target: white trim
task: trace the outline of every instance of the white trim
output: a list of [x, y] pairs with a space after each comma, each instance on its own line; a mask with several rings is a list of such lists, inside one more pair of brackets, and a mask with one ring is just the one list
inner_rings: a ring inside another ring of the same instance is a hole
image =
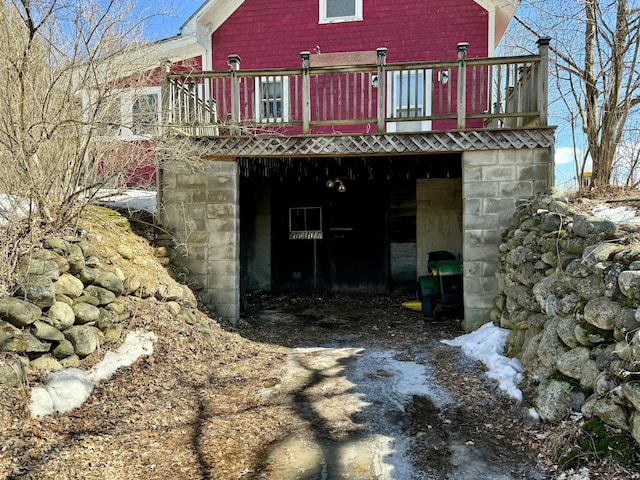
[[363, 21], [363, 7], [362, 0], [353, 0], [355, 3], [355, 13], [353, 16], [339, 17], [327, 17], [327, 0], [319, 0], [319, 24], [338, 23], [342, 22]]

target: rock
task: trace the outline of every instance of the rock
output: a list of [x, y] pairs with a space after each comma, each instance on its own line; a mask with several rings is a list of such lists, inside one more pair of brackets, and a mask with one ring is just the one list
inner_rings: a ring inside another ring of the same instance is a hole
[[179, 285], [172, 285], [160, 284], [156, 293], [156, 299], [163, 301], [174, 301], [181, 300], [184, 296], [184, 292], [183, 288]]
[[85, 267], [85, 258], [82, 250], [79, 245], [75, 244], [70, 244], [68, 256], [66, 257], [69, 264], [69, 272], [74, 275], [75, 275], [82, 271]]
[[55, 302], [49, 309], [46, 316], [43, 320], [60, 330], [64, 330], [75, 323], [75, 315], [72, 307], [65, 303], [61, 302]]
[[42, 310], [37, 306], [27, 301], [14, 297], [6, 297], [1, 299], [0, 300], [0, 318], [7, 321], [16, 327], [24, 327], [32, 324], [40, 318], [42, 314]]
[[509, 298], [516, 301], [519, 305], [528, 310], [535, 311], [540, 311], [541, 307], [538, 303], [535, 296], [531, 290], [523, 285], [513, 285], [505, 288], [505, 293], [507, 296]]
[[65, 330], [64, 334], [66, 338], [73, 346], [75, 354], [81, 357], [87, 356], [95, 351], [98, 347], [98, 339], [93, 328], [87, 325], [74, 325]]
[[117, 253], [124, 259], [128, 260], [132, 260], [133, 259], [135, 255], [132, 248], [127, 245], [123, 244], [122, 244], [117, 247]]
[[59, 278], [54, 284], [54, 288], [56, 295], [64, 295], [71, 298], [75, 298], [79, 297], [83, 293], [84, 285], [81, 280], [72, 275], [68, 273], [65, 273], [59, 277]]
[[50, 352], [51, 344], [46, 342], [42, 342], [29, 332], [23, 332], [24, 337], [27, 342], [27, 347], [25, 351], [28, 353], [39, 353]]
[[610, 398], [598, 398], [593, 394], [585, 403], [582, 408], [582, 412], [585, 417], [590, 418], [596, 417], [601, 419], [605, 423], [615, 428], [621, 429], [625, 431], [629, 430], [629, 420], [628, 415], [624, 408], [616, 404]]
[[594, 394], [598, 397], [603, 397], [608, 395], [611, 391], [617, 387], [617, 384], [614, 377], [607, 372], [602, 372], [597, 375], [594, 381], [593, 386]]
[[636, 411], [640, 412], [640, 382], [636, 381], [631, 381], [633, 382], [628, 382], [621, 385], [621, 391], [622, 395], [625, 399]]
[[22, 331], [6, 321], [0, 321], [0, 350], [3, 350], [13, 352], [25, 352], [27, 348], [27, 342]]
[[121, 302], [117, 301], [111, 303], [105, 307], [106, 309], [111, 311], [117, 315], [118, 317], [124, 314], [125, 312], [125, 307]]
[[613, 302], [606, 297], [599, 297], [588, 301], [584, 308], [584, 318], [586, 322], [602, 330], [614, 330], [616, 319], [621, 315], [622, 309], [619, 303]]
[[56, 294], [56, 302], [61, 302], [66, 304], [70, 306], [72, 306], [74, 302], [69, 296], [65, 295]]
[[635, 441], [640, 444], [640, 412], [633, 412], [630, 418], [630, 432]]
[[111, 291], [105, 288], [99, 287], [95, 285], [85, 287], [84, 293], [96, 298], [97, 302], [96, 306], [103, 306], [108, 304], [116, 300], [116, 295]]
[[119, 341], [122, 335], [124, 328], [122, 324], [113, 324], [103, 330], [104, 338], [104, 343], [113, 343]]
[[169, 309], [174, 315], [178, 315], [182, 309], [182, 308], [179, 303], [178, 303], [174, 301], [168, 301], [166, 304]]
[[58, 329], [49, 324], [42, 321], [38, 321], [30, 326], [30, 331], [34, 336], [40, 340], [47, 341], [59, 341], [64, 340], [64, 336], [62, 332]]
[[622, 293], [626, 296], [632, 299], [636, 300], [640, 299], [640, 270], [627, 270], [621, 272], [618, 278], [618, 285]]
[[575, 332], [575, 328], [578, 324], [578, 321], [572, 316], [563, 316], [559, 318], [557, 329], [557, 333], [560, 338], [563, 342], [566, 345], [570, 348], [575, 348], [580, 345], [576, 337]]
[[600, 263], [610, 260], [619, 252], [624, 248], [620, 244], [600, 243], [585, 248], [582, 257], [582, 263], [588, 267], [592, 267]]
[[604, 234], [605, 236], [612, 237], [616, 232], [616, 224], [609, 220], [588, 215], [578, 214], [574, 216], [573, 227], [574, 233], [582, 237], [586, 238], [594, 234]]
[[141, 282], [139, 278], [135, 275], [131, 275], [125, 280], [124, 285], [124, 293], [128, 295], [135, 294], [139, 290], [141, 286]]
[[24, 386], [27, 380], [25, 370], [22, 362], [17, 355], [5, 355], [0, 356], [0, 386], [12, 388]]
[[611, 331], [601, 330], [589, 324], [580, 324], [576, 324], [575, 333], [576, 338], [581, 345], [588, 346], [594, 346], [603, 343], [613, 341], [613, 332]]
[[58, 371], [64, 368], [57, 359], [50, 355], [43, 355], [37, 358], [36, 358], [30, 362], [28, 369], [29, 374], [34, 375], [45, 375], [54, 371]]
[[25, 298], [37, 305], [44, 308], [49, 307], [55, 303], [55, 292], [54, 283], [51, 278], [44, 276], [36, 276], [30, 275], [25, 281], [19, 285], [20, 293], [25, 296]]
[[77, 275], [78, 279], [85, 285], [88, 285], [93, 283], [100, 272], [100, 270], [96, 268], [90, 267], [84, 267]]
[[619, 341], [626, 339], [629, 334], [639, 329], [640, 327], [640, 323], [636, 319], [637, 309], [621, 308], [621, 313], [614, 319], [614, 338]]
[[70, 243], [61, 238], [57, 237], [49, 237], [44, 240], [43, 245], [45, 249], [51, 250], [58, 254], [62, 256], [68, 255]]
[[[27, 279], [32, 276], [43, 277], [47, 278], [52, 281], [54, 281], [58, 279], [60, 275], [60, 263], [52, 259], [40, 258], [31, 258], [19, 263], [18, 270], [23, 278]], [[52, 252], [48, 252], [50, 256], [57, 255]], [[61, 258], [58, 254], [55, 258]]]
[[75, 316], [75, 324], [79, 325], [83, 325], [95, 322], [97, 321], [100, 315], [100, 311], [98, 307], [92, 305], [87, 303], [75, 303], [72, 308], [73, 312]]
[[541, 363], [550, 369], [556, 369], [558, 359], [570, 349], [563, 343], [557, 334], [557, 327], [559, 322], [559, 318], [553, 318], [546, 326], [542, 333], [542, 335], [538, 349], [538, 356], [540, 359]]
[[[596, 360], [588, 359], [582, 367], [582, 375], [580, 381], [580, 386], [582, 391], [589, 393], [595, 389], [596, 381], [601, 372], [598, 368]], [[574, 410], [578, 411], [581, 409], [576, 409]]]
[[71, 356], [75, 354], [74, 346], [70, 341], [65, 339], [65, 340], [60, 341], [58, 345], [54, 348], [53, 353], [56, 359], [62, 359]]
[[564, 375], [574, 379], [580, 381], [583, 375], [583, 367], [589, 360], [590, 352], [588, 348], [584, 347], [578, 347], [567, 351], [560, 356], [557, 361], [557, 369]]
[[571, 282], [571, 286], [580, 297], [586, 300], [588, 300], [602, 296], [604, 292], [604, 285], [601, 277], [596, 275], [590, 275], [584, 278], [572, 278]]
[[103, 271], [97, 275], [94, 281], [94, 284], [100, 287], [102, 287], [112, 292], [117, 296], [119, 296], [123, 293], [124, 289], [124, 284], [123, 280], [118, 277], [115, 273], [107, 272]]
[[570, 384], [556, 380], [551, 380], [540, 385], [537, 391], [537, 395], [534, 402], [537, 411], [543, 421], [551, 423], [558, 423], [562, 420], [567, 417], [571, 410], [572, 394], [571, 396], [572, 388]]
[[66, 369], [67, 368], [76, 368], [80, 366], [80, 359], [77, 355], [73, 354], [59, 360], [60, 364]]

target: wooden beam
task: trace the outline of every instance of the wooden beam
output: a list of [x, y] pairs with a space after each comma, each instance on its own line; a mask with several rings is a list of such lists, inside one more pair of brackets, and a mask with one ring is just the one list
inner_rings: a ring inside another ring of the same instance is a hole
[[377, 57], [376, 51], [361, 51], [359, 52], [339, 52], [335, 53], [313, 54], [310, 55], [310, 68], [319, 67], [342, 66], [369, 65], [376, 65]]

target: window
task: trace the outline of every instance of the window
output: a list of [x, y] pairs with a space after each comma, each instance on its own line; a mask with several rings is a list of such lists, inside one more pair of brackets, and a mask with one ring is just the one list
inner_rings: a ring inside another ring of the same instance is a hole
[[362, 0], [320, 0], [320, 23], [325, 23], [349, 21], [357, 21], [363, 19], [362, 8]]
[[[425, 117], [431, 115], [431, 70], [402, 70], [404, 71], [389, 72], [387, 82], [388, 91], [387, 96], [387, 115], [393, 119], [404, 119]], [[388, 125], [387, 131], [422, 131], [429, 130], [431, 126], [431, 121], [391, 121]]]
[[256, 78], [256, 100], [255, 113], [257, 122], [279, 122], [288, 121], [289, 117], [288, 112], [289, 101], [288, 96], [288, 78], [280, 76], [268, 76]]
[[134, 136], [146, 136], [156, 134], [158, 130], [159, 121], [158, 116], [159, 111], [158, 106], [159, 103], [158, 94], [154, 93], [148, 93], [134, 96], [132, 107], [132, 132]]

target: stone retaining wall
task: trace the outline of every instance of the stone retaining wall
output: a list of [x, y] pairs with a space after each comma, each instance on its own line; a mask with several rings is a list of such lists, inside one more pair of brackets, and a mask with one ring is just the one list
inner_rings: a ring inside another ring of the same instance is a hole
[[495, 324], [511, 330], [506, 347], [508, 355], [520, 359], [526, 371], [524, 389], [529, 390], [537, 410], [544, 421], [558, 422], [576, 410], [588, 418], [597, 417], [612, 426], [629, 432], [640, 443], [640, 318], [640, 226], [633, 224], [616, 224], [611, 221], [575, 211], [561, 195], [543, 195], [520, 203], [500, 246], [500, 267], [497, 274], [502, 294], [497, 297], [491, 316]]

